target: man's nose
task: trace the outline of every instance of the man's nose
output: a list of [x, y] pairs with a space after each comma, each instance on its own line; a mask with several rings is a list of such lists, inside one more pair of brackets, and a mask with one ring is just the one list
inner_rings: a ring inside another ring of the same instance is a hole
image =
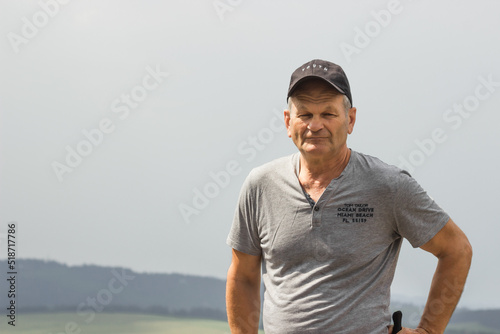
[[316, 116], [313, 116], [308, 125], [308, 129], [312, 132], [316, 132], [322, 129], [323, 127], [323, 123], [320, 117]]

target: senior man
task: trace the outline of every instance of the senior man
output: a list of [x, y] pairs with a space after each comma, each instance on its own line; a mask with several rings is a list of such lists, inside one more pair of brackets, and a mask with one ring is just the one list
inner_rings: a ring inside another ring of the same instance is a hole
[[265, 288], [263, 311], [263, 323], [266, 334], [344, 333], [373, 334], [392, 333], [389, 310], [390, 290], [402, 241], [405, 237], [411, 244], [435, 255], [438, 262], [422, 318], [416, 329], [403, 328], [400, 333], [443, 333], [461, 295], [471, 263], [472, 249], [464, 233], [407, 172], [386, 164], [378, 159], [349, 149], [346, 142], [353, 129], [356, 119], [356, 108], [352, 107], [352, 98], [347, 77], [340, 66], [317, 58], [303, 65], [293, 72], [288, 92], [288, 109], [283, 112], [288, 135], [299, 149], [297, 153], [272, 161], [251, 171], [242, 188], [233, 223], [227, 241], [232, 248], [232, 261], [228, 271], [226, 298], [229, 325], [232, 333], [257, 333], [259, 321], [261, 275]]

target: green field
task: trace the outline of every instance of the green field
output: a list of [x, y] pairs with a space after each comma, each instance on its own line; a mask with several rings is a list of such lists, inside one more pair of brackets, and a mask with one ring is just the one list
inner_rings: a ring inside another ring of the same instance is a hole
[[[138, 314], [116, 313], [97, 313], [93, 320], [87, 323], [88, 317], [83, 318], [75, 313], [34, 313], [17, 315], [15, 328], [7, 324], [7, 317], [1, 319], [0, 326], [0, 334], [7, 334], [127, 334], [230, 334], [228, 323], [221, 321], [198, 319], [178, 318]], [[491, 330], [475, 324], [452, 324], [448, 326], [446, 333], [489, 334], [498, 334], [500, 331]], [[258, 334], [265, 334], [262, 330]]]
[[[111, 313], [97, 313], [94, 319], [88, 323], [84, 322], [89, 318], [83, 318], [74, 313], [36, 313], [32, 314], [18, 314], [16, 320], [16, 326], [14, 327], [7, 324], [8, 318], [4, 316], [0, 324], [0, 333], [5, 334], [79, 334], [129, 334], [134, 333], [151, 334], [230, 334], [229, 328], [226, 322], [221, 321], [198, 319], [177, 318], [137, 314]], [[261, 331], [259, 333], [263, 334], [265, 332]]]

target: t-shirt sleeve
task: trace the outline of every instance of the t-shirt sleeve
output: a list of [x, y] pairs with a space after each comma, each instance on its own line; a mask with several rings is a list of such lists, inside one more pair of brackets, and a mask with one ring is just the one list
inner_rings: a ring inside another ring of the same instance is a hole
[[448, 214], [440, 207], [435, 202], [407, 172], [403, 171], [399, 175], [398, 187], [394, 204], [394, 211], [398, 233], [403, 237], [407, 239], [414, 248], [421, 246], [433, 238], [444, 226], [448, 222], [449, 218]]
[[245, 181], [240, 192], [238, 203], [236, 208], [232, 225], [228, 236], [226, 242], [229, 246], [241, 252], [253, 255], [261, 255], [261, 250], [258, 223], [258, 207], [257, 203], [258, 199], [258, 189], [254, 182], [252, 182], [252, 174], [251, 172]]

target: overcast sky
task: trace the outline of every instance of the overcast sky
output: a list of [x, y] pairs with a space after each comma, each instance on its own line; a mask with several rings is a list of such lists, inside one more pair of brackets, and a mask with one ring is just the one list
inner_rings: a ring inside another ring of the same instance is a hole
[[[56, 260], [70, 265], [91, 264], [121, 266], [140, 272], [176, 272], [224, 278], [230, 261], [230, 248], [225, 244], [241, 183], [253, 167], [297, 150], [285, 133], [282, 117], [290, 75], [296, 67], [316, 57], [341, 64], [349, 78], [358, 120], [348, 142], [350, 148], [406, 168], [467, 234], [476, 253], [461, 305], [473, 308], [500, 307], [499, 265], [500, 227], [497, 211], [499, 195], [500, 49], [500, 2], [492, 0], [334, 1], [195, 0], [187, 1], [78, 0], [0, 1], [0, 155], [1, 260], [6, 257], [5, 237], [8, 222], [18, 223], [18, 257]], [[392, 292], [422, 300], [426, 296], [436, 261], [432, 255], [404, 244]]]

